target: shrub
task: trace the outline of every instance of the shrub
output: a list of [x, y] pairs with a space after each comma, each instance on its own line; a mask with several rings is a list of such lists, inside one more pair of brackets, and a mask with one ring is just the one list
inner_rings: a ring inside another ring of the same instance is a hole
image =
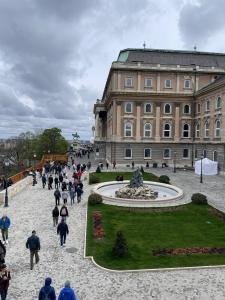
[[196, 194], [193, 194], [191, 198], [192, 202], [192, 203], [202, 205], [206, 205], [207, 203], [207, 198], [204, 194], [198, 193], [194, 193]]
[[101, 169], [99, 165], [96, 170], [96, 173], [101, 173]]
[[88, 203], [91, 205], [101, 204], [103, 200], [102, 201], [102, 196], [98, 194], [94, 193], [92, 194], [90, 194], [88, 198]]
[[118, 231], [117, 234], [116, 239], [114, 245], [112, 249], [112, 254], [117, 257], [123, 257], [127, 256], [128, 252], [128, 246], [126, 240], [121, 231]]
[[89, 184], [95, 184], [100, 182], [100, 179], [96, 174], [92, 173], [89, 175]]
[[170, 178], [166, 175], [161, 175], [159, 178], [159, 182], [163, 183], [170, 184]]

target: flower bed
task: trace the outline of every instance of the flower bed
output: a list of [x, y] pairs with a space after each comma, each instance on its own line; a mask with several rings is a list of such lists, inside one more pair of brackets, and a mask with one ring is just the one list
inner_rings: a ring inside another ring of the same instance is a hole
[[152, 252], [154, 256], [159, 256], [176, 255], [183, 255], [202, 254], [225, 254], [225, 246], [224, 248], [212, 247], [195, 247], [193, 248], [177, 248], [173, 249], [165, 248], [153, 250]]
[[93, 214], [93, 226], [94, 226], [93, 230], [93, 234], [94, 238], [99, 239], [101, 239], [105, 236], [102, 224], [102, 216], [101, 212], [97, 211], [94, 211]]

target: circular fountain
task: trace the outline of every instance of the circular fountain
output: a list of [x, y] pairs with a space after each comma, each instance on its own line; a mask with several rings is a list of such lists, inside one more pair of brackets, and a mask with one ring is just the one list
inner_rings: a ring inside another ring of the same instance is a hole
[[179, 188], [172, 185], [149, 181], [143, 181], [142, 174], [138, 168], [134, 173], [131, 181], [114, 181], [98, 184], [93, 188], [92, 192], [96, 193], [101, 195], [103, 199], [103, 203], [111, 205], [129, 207], [162, 207], [177, 206], [182, 205], [187, 203], [183, 198], [183, 191]]

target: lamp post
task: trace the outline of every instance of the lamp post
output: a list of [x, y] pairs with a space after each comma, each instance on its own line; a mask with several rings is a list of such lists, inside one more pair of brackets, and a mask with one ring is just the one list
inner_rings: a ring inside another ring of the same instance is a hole
[[203, 183], [203, 179], [202, 168], [202, 161], [204, 157], [205, 156], [201, 155], [201, 166], [200, 179], [200, 183]]
[[8, 176], [6, 168], [9, 166], [9, 162], [7, 161], [5, 161], [4, 163], [5, 171], [5, 175], [4, 173], [5, 177], [4, 179], [5, 183], [5, 202], [4, 207], [8, 207]]
[[176, 151], [174, 151], [174, 162], [173, 160], [174, 164], [173, 172], [176, 173]]

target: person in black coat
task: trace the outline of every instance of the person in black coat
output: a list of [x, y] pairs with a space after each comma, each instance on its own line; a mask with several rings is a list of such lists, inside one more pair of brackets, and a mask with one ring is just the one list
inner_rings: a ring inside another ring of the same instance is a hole
[[55, 189], [58, 189], [59, 185], [59, 179], [57, 175], [56, 175], [54, 179], [55, 187]]
[[6, 263], [5, 262], [6, 248], [5, 247], [1, 240], [0, 241], [0, 264]]
[[61, 193], [60, 193], [59, 189], [56, 189], [54, 193], [55, 199], [55, 204], [56, 206], [60, 204]]
[[59, 211], [58, 207], [56, 206], [58, 205], [56, 205], [52, 212], [53, 222], [53, 223], [54, 228], [57, 224], [58, 226]]
[[45, 174], [43, 174], [42, 177], [42, 184], [43, 188], [45, 188], [46, 182], [47, 180]]
[[63, 180], [63, 176], [60, 172], [59, 179], [59, 186], [62, 184]]
[[67, 233], [68, 235], [69, 233], [68, 225], [65, 222], [63, 218], [62, 219], [60, 223], [57, 227], [57, 234], [61, 235], [60, 236], [60, 244], [62, 248], [65, 245]]
[[34, 230], [33, 229], [32, 234], [27, 240], [26, 244], [26, 248], [30, 250], [30, 268], [32, 271], [33, 267], [33, 259], [35, 255], [35, 259], [36, 265], [39, 261], [39, 257], [38, 252], [40, 249], [40, 241], [38, 236], [36, 236], [36, 231]]
[[49, 190], [52, 189], [53, 179], [52, 175], [50, 175], [48, 179], [48, 188]]

